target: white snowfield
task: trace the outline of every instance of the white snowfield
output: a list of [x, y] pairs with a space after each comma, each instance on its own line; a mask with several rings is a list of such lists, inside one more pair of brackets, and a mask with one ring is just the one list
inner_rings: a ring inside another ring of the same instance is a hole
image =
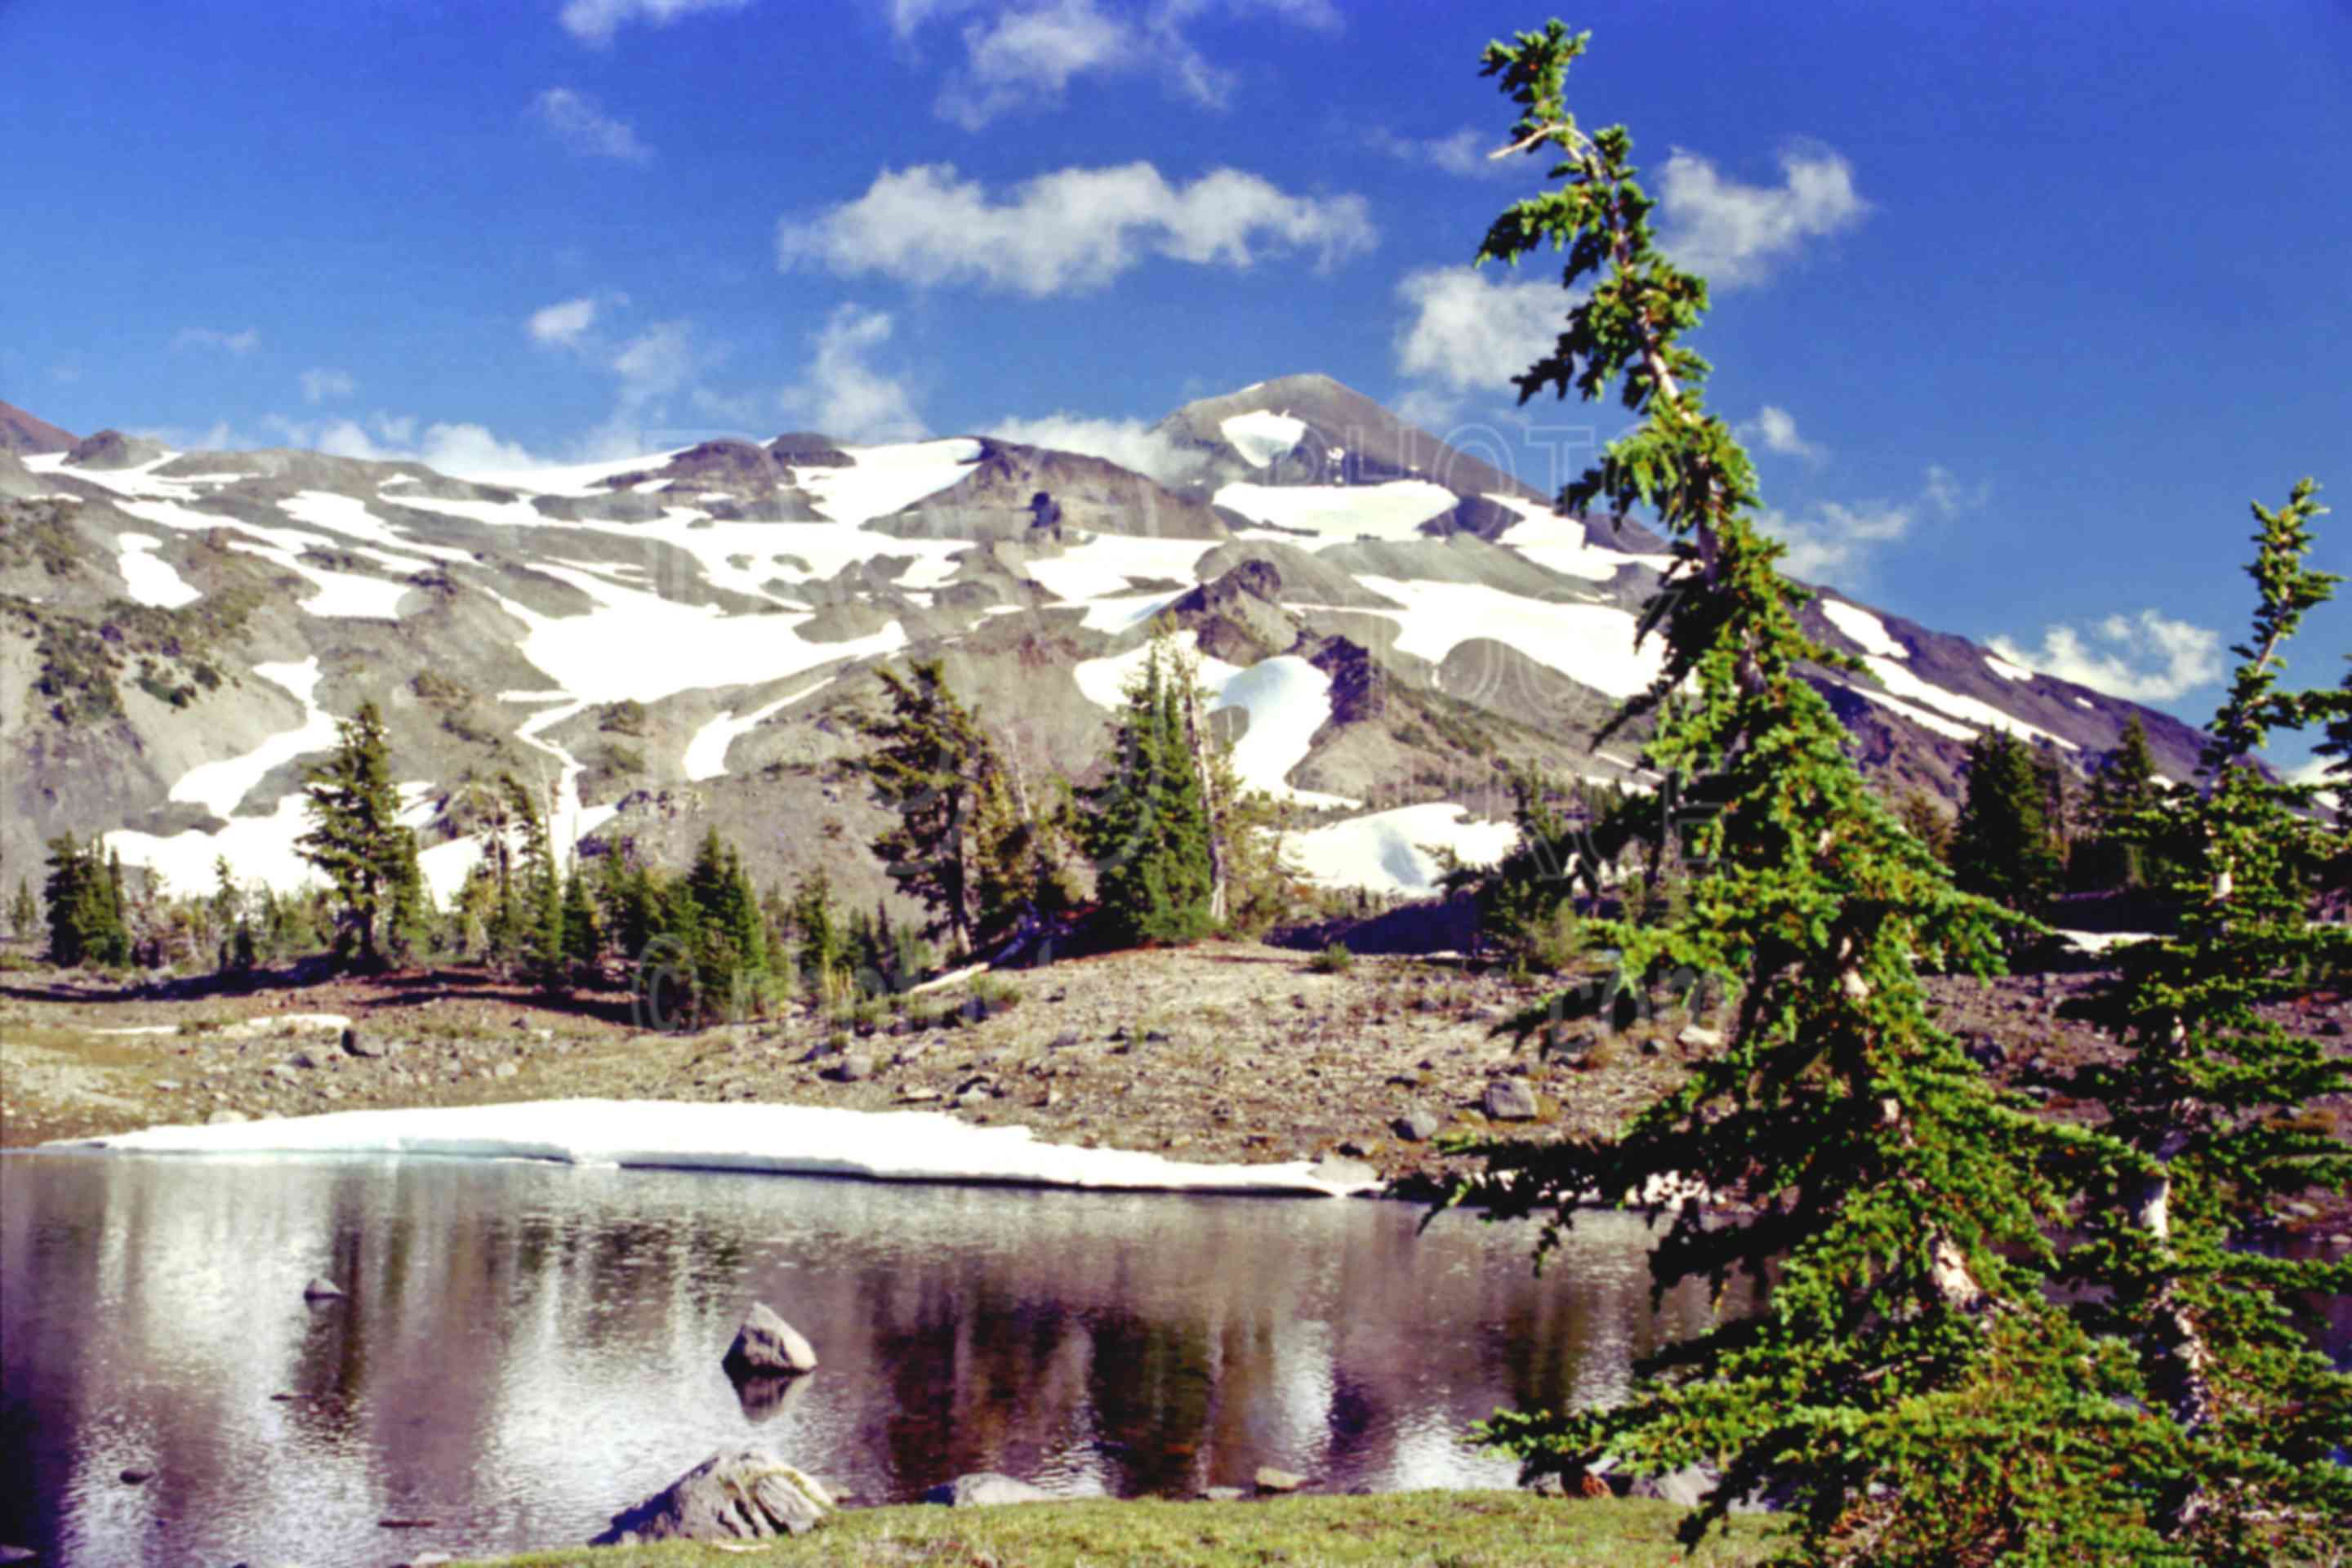
[[1090, 1189], [1345, 1196], [1375, 1191], [1380, 1184], [1344, 1170], [1323, 1173], [1307, 1161], [1243, 1166], [1181, 1163], [1152, 1153], [1040, 1143], [1025, 1126], [975, 1126], [938, 1111], [867, 1112], [824, 1107], [575, 1100], [483, 1106], [352, 1111], [221, 1125], [163, 1127], [47, 1147], [170, 1154], [429, 1156], [532, 1160], [576, 1165], [728, 1171]]
[[1606, 583], [1628, 564], [1663, 573], [1675, 563], [1675, 556], [1664, 553], [1626, 553], [1598, 542], [1594, 531], [1576, 519], [1560, 514], [1546, 503], [1490, 492], [1482, 498], [1517, 514], [1523, 520], [1505, 530], [1496, 540], [1540, 565], [1563, 575]]
[[1863, 663], [1895, 697], [1937, 710], [1976, 729], [2000, 729], [2030, 742], [2047, 742], [2069, 751], [2079, 751], [2079, 746], [2013, 717], [1981, 700], [1951, 691], [1921, 679], [1904, 665], [1882, 656], [1866, 656]]
[[336, 720], [317, 704], [314, 693], [321, 674], [316, 655], [297, 663], [256, 664], [254, 674], [287, 689], [305, 707], [305, 721], [297, 728], [273, 735], [247, 753], [199, 765], [182, 776], [169, 791], [168, 800], [201, 805], [215, 816], [229, 818], [252, 787], [278, 765], [303, 755], [331, 750], [338, 742]]
[[1286, 836], [1284, 854], [1308, 879], [1323, 885], [1413, 896], [1435, 891], [1441, 872], [1437, 861], [1421, 847], [1431, 844], [1446, 846], [1466, 863], [1485, 865], [1499, 860], [1517, 842], [1517, 827], [1509, 822], [1472, 822], [1465, 806], [1444, 801], [1395, 808]]
[[1254, 411], [1224, 418], [1220, 424], [1221, 434], [1240, 456], [1254, 468], [1265, 468], [1276, 458], [1294, 450], [1306, 432], [1305, 423], [1297, 418], [1268, 411]]
[[1398, 649], [1437, 663], [1464, 642], [1483, 638], [1499, 641], [1582, 685], [1619, 699], [1647, 689], [1664, 667], [1664, 638], [1653, 636], [1635, 647], [1636, 619], [1632, 613], [1608, 605], [1551, 603], [1522, 597], [1486, 585], [1367, 576], [1360, 579], [1365, 586], [1407, 606], [1403, 612], [1368, 611], [1399, 622]]
[[[1998, 677], [2014, 682], [2031, 682], [2034, 678], [2033, 673], [1995, 655], [1990, 653], [1984, 656], [1987, 666]], [[2092, 706], [2084, 702], [2085, 707]]]
[[1286, 529], [1307, 529], [1333, 541], [1351, 541], [1367, 536], [1384, 541], [1410, 541], [1428, 537], [1420, 531], [1421, 524], [1453, 510], [1460, 503], [1455, 494], [1428, 480], [1405, 479], [1368, 486], [1266, 486], [1246, 481], [1231, 482], [1215, 491], [1213, 502], [1256, 522]]
[[129, 597], [139, 604], [167, 609], [176, 608], [203, 597], [202, 591], [188, 584], [171, 564], [153, 552], [163, 544], [158, 537], [142, 533], [125, 533], [119, 536], [121, 550], [119, 567], [128, 585]]
[[1883, 621], [1874, 614], [1842, 601], [1824, 596], [1819, 601], [1823, 616], [1835, 628], [1862, 647], [1865, 654], [1891, 659], [1908, 659], [1909, 650], [1888, 632]]
[[830, 678], [801, 688], [738, 717], [730, 709], [705, 723], [689, 742], [683, 757], [683, 767], [688, 781], [698, 782], [724, 775], [728, 772], [726, 759], [734, 741], [751, 731], [775, 713], [830, 684]]

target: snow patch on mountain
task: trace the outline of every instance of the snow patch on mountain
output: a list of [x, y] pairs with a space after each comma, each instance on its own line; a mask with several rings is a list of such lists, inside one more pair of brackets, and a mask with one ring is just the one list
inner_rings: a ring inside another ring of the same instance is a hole
[[[330, 492], [304, 491], [279, 502], [279, 508], [295, 521], [390, 549], [409, 557], [423, 556], [444, 562], [467, 562], [473, 558], [470, 552], [424, 542], [396, 529], [367, 511], [363, 500]], [[419, 561], [413, 569], [421, 569], [425, 563]]]
[[2000, 729], [2033, 742], [2046, 741], [2068, 751], [2081, 750], [2075, 743], [2053, 735], [1977, 699], [1955, 693], [1924, 680], [1899, 663], [1885, 658], [1870, 657], [1864, 660], [1865, 667], [1895, 695], [1945, 713], [1978, 729]]
[[1231, 674], [1217, 687], [1213, 708], [1240, 707], [1249, 714], [1249, 722], [1230, 756], [1243, 789], [1262, 791], [1276, 798], [1312, 808], [1352, 809], [1362, 804], [1359, 800], [1296, 788], [1286, 782], [1290, 772], [1306, 760], [1315, 734], [1331, 716], [1330, 678], [1302, 657], [1283, 654]]
[[574, 616], [545, 616], [509, 599], [499, 598], [500, 606], [527, 627], [520, 652], [575, 702], [656, 701], [679, 691], [716, 684], [751, 684], [790, 678], [825, 663], [891, 654], [908, 646], [906, 632], [898, 620], [866, 637], [830, 643], [810, 643], [797, 631], [812, 616], [776, 614], [728, 616], [713, 606], [683, 605], [651, 592], [626, 587], [579, 568], [549, 563], [536, 569], [586, 594], [596, 603], [594, 611]]
[[608, 492], [606, 481], [632, 472], [657, 470], [690, 447], [681, 447], [656, 453], [577, 464], [500, 469], [447, 468], [441, 470], [452, 477], [484, 486], [551, 495], [583, 497]]
[[1435, 802], [1394, 808], [1285, 837], [1285, 855], [1311, 882], [1417, 898], [1435, 890], [1441, 872], [1437, 861], [1422, 846], [1443, 845], [1466, 863], [1485, 865], [1499, 860], [1517, 842], [1514, 824], [1471, 822], [1466, 808], [1455, 803]]
[[1497, 542], [1508, 545], [1539, 565], [1561, 574], [1595, 582], [1608, 582], [1625, 565], [1638, 565], [1662, 574], [1675, 563], [1673, 555], [1658, 553], [1626, 553], [1598, 544], [1586, 522], [1559, 513], [1545, 503], [1499, 493], [1488, 493], [1482, 498], [1518, 515], [1520, 519], [1497, 536]]
[[982, 455], [982, 443], [970, 437], [958, 437], [935, 441], [841, 449], [855, 460], [850, 467], [806, 467], [793, 470], [797, 480], [820, 512], [837, 522], [858, 523], [901, 510], [957, 482]]
[[247, 753], [197, 765], [174, 783], [166, 796], [170, 801], [200, 805], [214, 816], [230, 818], [249, 791], [278, 765], [305, 754], [331, 750], [338, 741], [335, 719], [318, 705], [314, 693], [321, 673], [316, 655], [298, 663], [256, 664], [252, 673], [288, 690], [305, 707], [305, 721], [294, 729], [273, 735]]
[[193, 481], [161, 478], [152, 471], [180, 457], [179, 451], [168, 451], [144, 464], [116, 469], [91, 468], [65, 465], [66, 453], [33, 454], [19, 458], [29, 471], [66, 477], [90, 483], [130, 498], [185, 499], [196, 494]]
[[1867, 655], [1890, 659], [1908, 659], [1909, 650], [1893, 637], [1878, 616], [1858, 607], [1832, 598], [1823, 597], [1818, 601], [1823, 616], [1838, 631], [1863, 648]]
[[830, 678], [801, 688], [738, 718], [731, 710], [721, 713], [700, 727], [690, 740], [684, 753], [683, 767], [687, 778], [693, 783], [725, 775], [728, 770], [725, 761], [734, 741], [751, 731], [775, 713], [829, 684]]
[[1220, 425], [1221, 433], [1238, 454], [1253, 467], [1266, 468], [1274, 459], [1293, 451], [1306, 433], [1306, 424], [1297, 418], [1268, 411], [1253, 411], [1224, 418]]
[[1453, 492], [1424, 479], [1406, 479], [1369, 486], [1269, 486], [1245, 481], [1232, 482], [1217, 489], [1213, 501], [1254, 521], [1277, 528], [1309, 531], [1339, 542], [1367, 537], [1393, 542], [1423, 538], [1420, 525], [1452, 511], [1460, 502]]
[[226, 858], [241, 884], [262, 883], [278, 891], [289, 891], [320, 881], [313, 868], [298, 854], [294, 844], [310, 826], [306, 795], [295, 790], [279, 798], [270, 816], [232, 816], [224, 829], [211, 833], [193, 828], [164, 837], [126, 828], [105, 833], [102, 842], [128, 866], [146, 867], [161, 876], [168, 888], [184, 893], [213, 887], [215, 859]]
[[1646, 689], [1664, 668], [1664, 639], [1653, 636], [1635, 647], [1636, 616], [1613, 606], [1534, 601], [1482, 584], [1423, 582], [1366, 575], [1359, 579], [1365, 586], [1407, 605], [1403, 612], [1367, 611], [1397, 621], [1401, 628], [1395, 646], [1402, 651], [1439, 664], [1461, 643], [1481, 638], [1499, 641], [1582, 685], [1612, 697], [1624, 698]]
[[127, 583], [129, 596], [139, 604], [167, 609], [177, 608], [203, 597], [202, 591], [186, 583], [171, 564], [154, 553], [163, 542], [155, 536], [142, 533], [126, 533], [118, 537], [121, 552], [118, 567]]
[[1997, 677], [2014, 682], [2031, 682], [2034, 678], [2033, 673], [1993, 654], [1989, 653], [1984, 656], [1986, 665]]
[[1847, 681], [1840, 683], [1856, 695], [1876, 705], [1901, 715], [1930, 731], [1965, 743], [1976, 740], [1979, 731], [1970, 726], [1945, 717], [1922, 707], [1894, 697], [1866, 683]]

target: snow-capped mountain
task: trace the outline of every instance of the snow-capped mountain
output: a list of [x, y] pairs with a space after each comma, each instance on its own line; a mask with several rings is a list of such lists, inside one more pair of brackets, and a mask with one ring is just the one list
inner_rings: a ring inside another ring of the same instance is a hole
[[[37, 875], [44, 839], [93, 831], [183, 890], [208, 885], [220, 856], [247, 879], [299, 881], [300, 776], [363, 700], [383, 710], [436, 888], [453, 889], [471, 860], [469, 785], [508, 770], [546, 781], [564, 837], [635, 838], [677, 858], [712, 824], [740, 845], [762, 884], [821, 862], [855, 892], [884, 886], [864, 847], [881, 819], [839, 762], [862, 747], [854, 717], [877, 706], [878, 664], [935, 654], [1027, 770], [1083, 777], [1100, 764], [1110, 711], [1157, 616], [1171, 616], [1200, 653], [1245, 780], [1292, 803], [1294, 858], [1322, 881], [1412, 892], [1430, 885], [1430, 843], [1486, 859], [1507, 845], [1506, 763], [1603, 778], [1633, 777], [1631, 740], [1595, 750], [1593, 730], [1657, 668], [1657, 648], [1634, 646], [1635, 613], [1669, 559], [1654, 536], [1554, 515], [1545, 497], [1322, 375], [1266, 382], [1178, 409], [1158, 427], [1175, 460], [1163, 483], [1100, 458], [982, 437], [860, 447], [806, 432], [562, 468], [459, 474], [298, 451], [174, 452], [110, 431], [79, 441], [10, 407], [0, 479], [0, 756], [6, 771], [0, 876]], [[2005, 663], [1977, 645], [1832, 595], [1807, 609], [1816, 636], [1864, 659], [1877, 680], [1822, 676], [1873, 772], [1951, 797], [1966, 741], [1989, 725], [2046, 740], [2075, 764], [2094, 761], [2139, 713], [2164, 771], [2185, 776], [2198, 737], [2170, 717]]]

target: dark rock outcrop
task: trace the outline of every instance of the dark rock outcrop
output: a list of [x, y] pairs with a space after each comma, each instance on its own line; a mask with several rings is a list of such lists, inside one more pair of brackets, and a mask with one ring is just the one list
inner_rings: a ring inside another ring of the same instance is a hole
[[152, 438], [128, 436], [119, 430], [108, 429], [95, 433], [72, 446], [64, 461], [69, 466], [101, 470], [111, 470], [137, 467], [163, 457], [167, 448]]

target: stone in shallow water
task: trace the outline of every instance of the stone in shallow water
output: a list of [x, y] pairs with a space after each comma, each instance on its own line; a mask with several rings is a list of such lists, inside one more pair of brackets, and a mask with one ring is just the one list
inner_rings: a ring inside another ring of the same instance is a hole
[[804, 1533], [835, 1506], [830, 1492], [820, 1481], [763, 1449], [744, 1448], [717, 1452], [667, 1489], [614, 1517], [607, 1530], [590, 1544], [603, 1545], [677, 1539], [702, 1540], [754, 1540]]
[[306, 1300], [319, 1300], [339, 1299], [344, 1296], [345, 1292], [325, 1278], [313, 1276], [304, 1287], [303, 1295]]
[[1254, 1486], [1259, 1493], [1286, 1493], [1297, 1491], [1307, 1485], [1307, 1478], [1271, 1466], [1260, 1466], [1254, 1474]]
[[755, 1302], [748, 1312], [723, 1362], [727, 1369], [735, 1375], [796, 1375], [813, 1371], [818, 1364], [816, 1354], [807, 1340], [763, 1302]]
[[1050, 1500], [1050, 1494], [1031, 1484], [999, 1473], [983, 1472], [966, 1475], [931, 1488], [924, 1495], [924, 1502], [956, 1507], [986, 1507]]

